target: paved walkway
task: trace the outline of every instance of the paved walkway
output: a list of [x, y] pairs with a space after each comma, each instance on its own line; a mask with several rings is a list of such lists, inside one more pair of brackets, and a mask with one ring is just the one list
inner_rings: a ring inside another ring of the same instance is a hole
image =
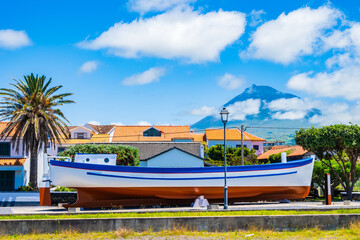
[[[360, 201], [353, 201], [349, 205], [345, 205], [344, 202], [333, 202], [333, 204], [328, 206], [321, 203], [323, 202], [297, 202], [285, 203], [267, 202], [263, 203], [259, 202], [255, 203], [238, 203], [238, 204], [229, 206], [229, 210], [297, 210], [322, 210], [345, 209], [360, 209]], [[17, 214], [67, 214], [68, 212], [65, 208], [53, 206], [12, 206], [8, 207], [0, 207], [0, 215]], [[110, 213], [133, 212], [160, 212], [195, 211], [207, 211], [207, 208], [175, 207], [173, 208], [152, 208], [132, 209], [110, 210], [82, 210], [75, 214], [82, 213]], [[219, 210], [213, 210], [216, 211], [222, 211], [222, 205]]]

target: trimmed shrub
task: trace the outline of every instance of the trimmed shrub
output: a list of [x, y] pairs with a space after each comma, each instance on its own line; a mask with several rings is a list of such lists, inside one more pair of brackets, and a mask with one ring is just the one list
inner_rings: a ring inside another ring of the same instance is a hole
[[[211, 164], [219, 166], [223, 166], [224, 164], [224, 148], [222, 144], [216, 144], [218, 145], [211, 146], [207, 151], [207, 157], [205, 161], [210, 163]], [[226, 149], [227, 151], [227, 165], [230, 166], [236, 166], [241, 165], [241, 148], [238, 148], [231, 146], [228, 145]], [[250, 149], [246, 147], [244, 147], [244, 164], [247, 165], [260, 164], [257, 160], [257, 156], [255, 154], [256, 150], [254, 149]]]
[[133, 147], [120, 145], [94, 144], [82, 144], [78, 145], [71, 146], [66, 150], [58, 154], [59, 156], [66, 157], [71, 157], [72, 161], [74, 161], [74, 157], [76, 153], [99, 154], [117, 154], [117, 158], [116, 163], [117, 165], [128, 166], [140, 166], [139, 154], [139, 150]]
[[[281, 153], [276, 153], [278, 154], [274, 154], [270, 155], [268, 159], [270, 163], [280, 163], [281, 161]], [[285, 151], [287, 156], [293, 152], [293, 150], [291, 149], [286, 151]]]

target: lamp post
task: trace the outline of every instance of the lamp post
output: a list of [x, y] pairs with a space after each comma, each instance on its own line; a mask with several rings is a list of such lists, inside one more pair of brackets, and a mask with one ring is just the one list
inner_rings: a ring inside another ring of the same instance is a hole
[[222, 122], [224, 123], [224, 209], [228, 209], [228, 196], [227, 179], [227, 171], [226, 154], [226, 124], [228, 120], [228, 117], [229, 113], [226, 109], [225, 106], [221, 111], [220, 113]]

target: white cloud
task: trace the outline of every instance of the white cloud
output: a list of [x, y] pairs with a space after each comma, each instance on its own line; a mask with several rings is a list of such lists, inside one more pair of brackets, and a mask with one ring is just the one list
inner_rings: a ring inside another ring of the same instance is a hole
[[120, 126], [125, 125], [121, 122], [113, 122], [109, 124], [112, 125]]
[[250, 26], [254, 27], [263, 22], [263, 20], [261, 15], [266, 14], [263, 10], [259, 10], [257, 11], [253, 9], [249, 15], [251, 19], [250, 23], [249, 21], [249, 26]]
[[175, 7], [184, 6], [188, 5], [190, 3], [195, 2], [195, 0], [129, 0], [128, 5], [128, 7], [131, 11], [138, 12], [141, 14], [145, 14], [145, 13], [153, 11], [155, 12], [168, 10]]
[[308, 72], [295, 75], [291, 77], [287, 84], [288, 87], [295, 90], [305, 91], [305, 92], [321, 97], [342, 97], [346, 99], [351, 100], [360, 99], [359, 88], [360, 90], [360, 65], [350, 65], [340, 69], [329, 73], [325, 72], [321, 72], [314, 75], [312, 72]]
[[94, 71], [98, 68], [98, 63], [99, 65], [98, 61], [89, 61], [85, 62], [80, 68], [80, 71], [86, 73], [90, 73]]
[[246, 116], [258, 114], [260, 111], [260, 107], [261, 103], [260, 99], [246, 99], [248, 100], [235, 102], [234, 104], [227, 106], [227, 110], [229, 111], [229, 120], [245, 120]]
[[324, 44], [324, 50], [335, 49], [341, 53], [338, 53], [326, 60], [326, 67], [330, 68], [338, 66], [341, 67], [347, 67], [356, 64], [360, 64], [360, 23], [356, 22], [350, 22], [349, 26], [348, 26], [343, 30], [337, 30], [333, 31], [330, 35], [323, 38]]
[[88, 124], [95, 125], [101, 125], [101, 123], [97, 121], [89, 121]]
[[266, 107], [271, 111], [273, 111], [272, 118], [286, 120], [284, 119], [292, 120], [299, 119], [303, 119], [309, 111], [310, 110], [316, 107], [317, 107], [318, 103], [317, 102], [313, 102], [307, 99], [295, 98], [282, 98], [266, 103]]
[[152, 124], [150, 122], [146, 121], [141, 121], [137, 122], [137, 125], [142, 126], [151, 126]]
[[311, 118], [310, 121], [315, 124], [327, 125], [336, 124], [342, 123], [349, 124], [350, 122], [356, 124], [360, 124], [360, 102], [356, 102], [353, 106], [349, 106], [349, 105], [345, 103], [341, 103], [329, 104], [323, 106], [323, 109], [321, 109], [322, 113], [322, 115], [316, 115]]
[[141, 85], [148, 84], [152, 82], [155, 82], [160, 81], [160, 77], [162, 77], [165, 73], [165, 68], [155, 67], [153, 68], [151, 68], [141, 73], [135, 74], [129, 77], [125, 78], [122, 82], [122, 84], [131, 86], [132, 85]]
[[336, 54], [325, 61], [325, 64], [327, 68], [333, 68], [331, 67], [336, 66], [343, 67], [351, 64], [355, 61], [354, 60], [350, 55], [350, 53], [346, 52], [347, 53], [340, 54]]
[[118, 22], [94, 40], [85, 40], [77, 45], [83, 48], [95, 50], [106, 49], [110, 52], [118, 56], [132, 58], [143, 56], [150, 56], [168, 59], [183, 59], [189, 62], [196, 63], [219, 60], [220, 52], [238, 39], [244, 32], [246, 22], [244, 14], [240, 12], [219, 10], [203, 14], [198, 11], [194, 11], [189, 7], [181, 9], [176, 8], [164, 13], [145, 19], [141, 18], [130, 23]]
[[267, 102], [267, 107], [272, 111], [291, 111], [289, 110], [304, 111], [309, 110], [315, 107], [315, 102], [311, 102], [310, 100], [298, 98], [294, 97], [295, 98], [283, 98], [274, 100], [268, 103]]
[[218, 85], [222, 87], [227, 89], [232, 90], [240, 88], [244, 84], [245, 80], [241, 77], [237, 77], [229, 73], [225, 73], [222, 77], [221, 76], [218, 82]]
[[324, 49], [327, 50], [334, 48], [345, 48], [350, 46], [351, 44], [350, 32], [348, 29], [344, 31], [336, 30], [334, 30], [330, 35], [326, 36], [323, 37], [322, 40], [324, 43]]
[[218, 109], [215, 107], [203, 106], [200, 108], [194, 109], [190, 111], [190, 114], [194, 115], [205, 116], [210, 115], [214, 115], [219, 113]]
[[0, 30], [0, 48], [9, 49], [14, 49], [23, 47], [31, 45], [32, 43], [30, 39], [25, 31], [18, 31], [10, 29], [6, 29], [4, 30]]
[[337, 20], [341, 17], [341, 12], [333, 8], [326, 6], [322, 6], [317, 9], [313, 9], [306, 7], [295, 10], [287, 14], [283, 13], [275, 20], [268, 21], [258, 27], [252, 35], [252, 41], [246, 51], [239, 53], [241, 57], [245, 58], [264, 59], [284, 64], [288, 64], [294, 61], [300, 56], [313, 54], [316, 49], [321, 45], [320, 41], [325, 33], [325, 31], [330, 29], [337, 24]]
[[306, 115], [306, 111], [288, 111], [284, 112], [277, 112], [274, 114], [272, 116], [273, 119], [288, 120], [292, 120], [303, 119]]

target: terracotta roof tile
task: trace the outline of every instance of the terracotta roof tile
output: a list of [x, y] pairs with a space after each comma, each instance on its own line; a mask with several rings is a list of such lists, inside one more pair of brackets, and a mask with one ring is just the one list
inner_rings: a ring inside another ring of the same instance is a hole
[[276, 154], [290, 150], [292, 150], [292, 152], [287, 156], [290, 157], [297, 156], [301, 156], [309, 152], [305, 150], [300, 146], [296, 145], [294, 146], [275, 146], [271, 148], [266, 152], [258, 156], [257, 159], [262, 160], [268, 159], [270, 156], [271, 155]]
[[143, 132], [148, 129], [152, 127], [152, 126], [116, 126], [113, 137], [112, 141], [114, 142], [131, 141], [129, 142], [136, 141], [146, 142], [151, 141], [171, 141], [176, 138], [187, 139], [191, 139], [190, 130], [190, 126], [153, 126], [153, 127], [157, 129], [161, 132], [161, 136], [157, 137], [149, 137], [143, 136]]
[[20, 166], [24, 165], [24, 164], [26, 160], [26, 158], [0, 158], [0, 166]]
[[[222, 129], [206, 129], [205, 132], [207, 141], [208, 140], [223, 140], [224, 138], [224, 130]], [[226, 129], [226, 139], [229, 140], [241, 140], [241, 131], [238, 129]], [[265, 141], [265, 139], [261, 138], [247, 132], [244, 132], [244, 141]]]
[[68, 145], [74, 144], [78, 144], [95, 143], [108, 143], [110, 138], [110, 135], [108, 134], [93, 134], [91, 138], [89, 139], [67, 139], [61, 143], [64, 144], [70, 144]]
[[[0, 132], [2, 132], [6, 127], [9, 122], [0, 122]], [[13, 136], [14, 132], [15, 131], [11, 131], [10, 135], [9, 136], [9, 137]]]
[[97, 134], [107, 134], [116, 126], [114, 125], [99, 125], [87, 124], [91, 127], [97, 132], [99, 133]]
[[204, 140], [204, 138], [205, 134], [203, 133], [191, 133], [191, 138], [193, 138], [194, 142], [203, 142]]

